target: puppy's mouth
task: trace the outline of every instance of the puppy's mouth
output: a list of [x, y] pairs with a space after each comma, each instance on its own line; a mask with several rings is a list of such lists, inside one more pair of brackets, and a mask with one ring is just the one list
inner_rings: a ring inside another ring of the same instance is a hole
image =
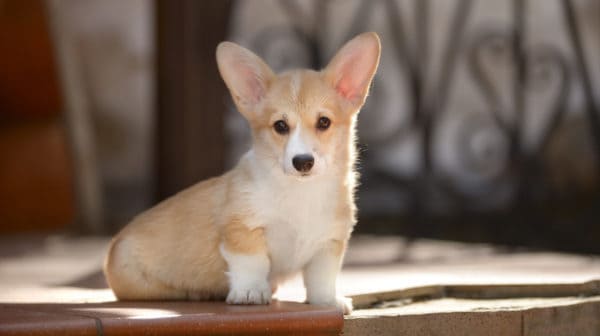
[[306, 173], [297, 173], [287, 174], [290, 176], [295, 177], [299, 179], [306, 179], [311, 177], [315, 175], [309, 172], [308, 172]]
[[298, 174], [294, 175], [295, 180], [299, 182], [307, 182], [313, 180], [313, 179], [315, 176], [315, 174], [307, 173], [300, 173], [302, 174]]
[[300, 172], [294, 171], [292, 172], [284, 172], [284, 174], [299, 181], [307, 180], [313, 178], [316, 174], [312, 172]]

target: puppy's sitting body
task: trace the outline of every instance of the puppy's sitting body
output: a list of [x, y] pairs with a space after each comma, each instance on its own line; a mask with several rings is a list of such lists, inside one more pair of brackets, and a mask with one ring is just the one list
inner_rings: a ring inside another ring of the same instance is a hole
[[248, 121], [252, 130], [253, 146], [233, 170], [221, 176], [201, 182], [177, 194], [138, 216], [113, 239], [105, 264], [105, 275], [116, 296], [123, 300], [178, 299], [223, 299], [232, 304], [267, 304], [280, 281], [298, 272], [303, 272], [308, 302], [314, 304], [336, 305], [347, 313], [352, 309], [349, 301], [336, 296], [336, 279], [355, 220], [354, 194], [356, 175], [353, 170], [355, 158], [355, 124], [357, 114], [364, 102], [379, 60], [380, 50], [379, 39], [375, 33], [365, 33], [348, 42], [323, 71], [295, 70], [277, 75], [255, 54], [233, 43], [223, 42], [217, 47], [217, 59], [220, 72], [239, 111]]

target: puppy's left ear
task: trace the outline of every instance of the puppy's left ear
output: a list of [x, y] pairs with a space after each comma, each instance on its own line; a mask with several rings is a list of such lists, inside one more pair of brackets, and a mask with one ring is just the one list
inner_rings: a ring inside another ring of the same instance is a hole
[[370, 84], [378, 66], [381, 48], [379, 36], [373, 32], [360, 34], [345, 44], [337, 53], [328, 65], [324, 70], [325, 78], [335, 89], [338, 94], [351, 104], [352, 108], [358, 109], [363, 105], [368, 94]]

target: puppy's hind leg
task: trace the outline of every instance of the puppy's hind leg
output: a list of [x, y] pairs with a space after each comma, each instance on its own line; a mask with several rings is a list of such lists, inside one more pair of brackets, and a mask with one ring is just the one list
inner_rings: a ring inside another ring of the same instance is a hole
[[188, 295], [186, 291], [177, 289], [167, 285], [146, 272], [141, 264], [132, 251], [131, 242], [126, 239], [117, 239], [112, 243], [107, 257], [105, 261], [104, 270], [105, 276], [116, 297], [120, 300], [151, 300], [170, 299], [177, 300], [186, 299]]

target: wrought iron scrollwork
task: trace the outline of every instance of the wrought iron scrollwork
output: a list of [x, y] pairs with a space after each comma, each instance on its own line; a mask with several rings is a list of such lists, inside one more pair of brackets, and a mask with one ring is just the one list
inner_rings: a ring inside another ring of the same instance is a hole
[[[513, 0], [510, 4], [512, 21], [507, 25], [494, 28], [490, 25], [468, 25], [473, 15], [473, 7], [481, 2], [469, 0], [456, 0], [451, 8], [440, 51], [439, 64], [432, 67], [432, 2], [425, 0], [413, 1], [411, 26], [407, 20], [406, 10], [397, 0], [377, 0], [358, 2], [340, 39], [344, 40], [371, 27], [375, 11], [379, 8], [378, 26], [386, 26], [386, 49], [391, 47], [407, 83], [409, 116], [386, 132], [367, 132], [361, 136], [372, 148], [364, 153], [364, 178], [391, 184], [408, 193], [409, 206], [399, 207], [417, 226], [432, 222], [432, 199], [442, 198], [449, 206], [447, 214], [462, 214], [481, 211], [481, 204], [485, 204], [491, 215], [517, 213], [525, 208], [553, 199], [545, 156], [570, 110], [569, 99], [575, 86], [580, 87], [584, 96], [585, 113], [594, 152], [600, 160], [600, 117], [572, 0], [558, 0], [565, 31], [574, 55], [553, 45], [537, 44], [529, 40], [527, 29], [531, 3], [526, 0]], [[289, 25], [268, 27], [255, 36], [252, 47], [266, 57], [277, 48], [278, 68], [297, 66], [323, 67], [331, 52], [323, 40], [330, 28], [329, 17], [335, 2], [314, 0], [309, 8], [291, 0], [277, 2], [288, 18]], [[471, 110], [457, 127], [455, 142], [459, 173], [470, 173], [473, 178], [461, 180], [445, 169], [435, 151], [442, 130], [448, 121], [449, 102], [457, 88], [455, 84], [458, 70], [464, 72], [482, 105]], [[409, 134], [416, 136], [419, 147], [418, 168], [412, 175], [400, 174], [367, 163], [376, 149], [404, 138]], [[600, 181], [600, 162], [595, 161], [594, 181]], [[503, 200], [495, 203], [483, 198], [495, 193]], [[375, 82], [374, 98], [381, 98]], [[378, 108], [378, 102], [372, 102], [369, 108]], [[517, 215], [520, 219], [533, 217]]]

